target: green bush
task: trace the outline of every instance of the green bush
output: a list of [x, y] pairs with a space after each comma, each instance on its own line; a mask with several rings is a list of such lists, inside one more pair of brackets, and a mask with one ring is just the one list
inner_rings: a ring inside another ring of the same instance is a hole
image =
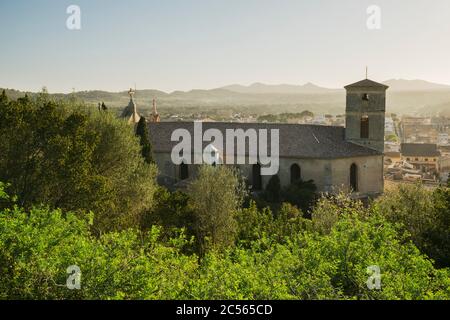
[[[92, 236], [90, 228], [93, 218], [92, 213], [82, 218], [74, 214], [43, 208], [36, 208], [26, 211], [18, 206], [0, 211], [0, 299], [450, 299], [450, 274], [448, 269], [435, 269], [431, 261], [403, 236], [399, 236], [396, 225], [389, 223], [379, 212], [361, 216], [355, 208], [345, 208], [345, 214], [338, 214], [339, 218], [326, 233], [316, 232], [307, 227], [300, 228], [286, 236], [281, 243], [269, 228], [272, 215], [268, 212], [258, 213], [254, 205], [246, 211], [252, 211], [256, 222], [258, 216], [266, 216], [267, 221], [252, 230], [248, 224], [245, 232], [255, 238], [221, 251], [209, 250], [200, 261], [196, 255], [183, 254], [181, 249], [190, 243], [184, 236], [161, 240], [161, 228], [155, 226], [145, 233], [133, 229], [105, 233], [98, 237]], [[81, 290], [67, 289], [67, 267], [77, 265], [81, 271]], [[367, 267], [377, 265], [381, 272], [381, 290], [367, 288]], [[293, 220], [301, 213], [285, 206], [282, 216]], [[0, 196], [6, 198], [4, 190], [0, 186]]]
[[433, 190], [429, 190], [420, 184], [413, 185], [401, 185], [378, 199], [374, 205], [374, 209], [378, 211], [391, 222], [399, 225], [399, 232], [408, 233], [409, 237], [420, 250], [434, 260], [438, 267], [450, 267], [450, 188], [440, 188]]
[[283, 201], [288, 202], [296, 206], [305, 213], [308, 213], [313, 205], [316, 198], [317, 187], [312, 180], [306, 181], [298, 180], [286, 187], [282, 191], [282, 195]]
[[266, 186], [266, 188], [264, 194], [265, 199], [270, 203], [274, 203], [282, 201], [281, 200], [281, 184], [280, 179], [278, 175], [273, 175], [269, 180]]
[[193, 214], [193, 230], [197, 240], [198, 246], [198, 252], [202, 255], [209, 249], [215, 249], [220, 250], [233, 244], [235, 240], [236, 232], [236, 220], [234, 214], [242, 205], [245, 195], [245, 188], [243, 184], [240, 180], [237, 172], [225, 166], [214, 166], [202, 165], [198, 171], [198, 175], [196, 179], [192, 181], [188, 188], [187, 192], [189, 196], [188, 205]]
[[[70, 213], [65, 214], [58, 210], [33, 209], [29, 212], [17, 208], [0, 213], [0, 295], [0, 299], [177, 299], [185, 296], [184, 289], [187, 282], [197, 267], [197, 258], [180, 254], [180, 248], [185, 245], [186, 239], [181, 236], [164, 244], [159, 239], [160, 229], [156, 227], [145, 233], [130, 229], [126, 231], [107, 233], [97, 238], [90, 234], [89, 219], [83, 220]], [[81, 269], [81, 290], [69, 290], [65, 284], [69, 275], [65, 272], [73, 264]]]
[[152, 207], [155, 188], [156, 167], [145, 162], [141, 155], [141, 148], [131, 126], [108, 113], [90, 110], [87, 106], [49, 100], [46, 94], [42, 94], [33, 100], [26, 97], [14, 101], [0, 100], [0, 180], [10, 183], [10, 190], [18, 199], [18, 203], [27, 208], [40, 204], [75, 212], [96, 212], [94, 228], [99, 232], [122, 229], [138, 225], [142, 213]]

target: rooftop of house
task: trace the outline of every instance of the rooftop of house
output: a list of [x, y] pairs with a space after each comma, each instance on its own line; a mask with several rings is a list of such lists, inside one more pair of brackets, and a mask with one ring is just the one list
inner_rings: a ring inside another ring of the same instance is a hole
[[379, 83], [369, 79], [365, 79], [349, 85], [348, 85], [344, 87], [345, 89], [354, 88], [373, 88], [388, 89], [389, 87], [389, 86]]
[[402, 143], [401, 146], [401, 152], [402, 156], [416, 156], [425, 157], [423, 156], [432, 157], [436, 157], [440, 156], [440, 153], [438, 149], [436, 144], [429, 144], [409, 143]]
[[392, 151], [387, 151], [389, 152], [385, 152], [384, 154], [386, 157], [399, 158], [400, 158], [401, 154], [400, 152]]
[[[383, 154], [373, 149], [354, 144], [345, 140], [345, 127], [296, 124], [264, 123], [248, 123], [202, 122], [203, 131], [210, 129], [218, 129], [222, 134], [225, 140], [225, 133], [227, 129], [241, 129], [245, 130], [252, 129], [266, 129], [270, 131], [272, 129], [279, 129], [279, 157], [296, 158], [327, 159], [382, 155]], [[193, 145], [194, 133], [194, 122], [161, 122], [159, 123], [149, 123], [149, 132], [153, 145], [153, 150], [157, 153], [170, 153], [173, 147], [179, 143], [178, 141], [172, 142], [170, 137], [175, 129], [186, 129], [191, 135], [192, 140], [191, 145]], [[270, 133], [268, 139], [268, 148], [270, 154]], [[203, 147], [206, 147], [211, 142], [203, 142]], [[213, 143], [220, 151], [220, 145]]]

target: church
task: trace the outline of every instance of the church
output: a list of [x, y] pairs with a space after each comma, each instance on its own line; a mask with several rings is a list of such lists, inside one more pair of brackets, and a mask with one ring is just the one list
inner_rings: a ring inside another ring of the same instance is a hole
[[[354, 197], [360, 198], [375, 197], [381, 194], [384, 188], [383, 170], [386, 93], [387, 86], [368, 79], [345, 86], [346, 96], [345, 127], [298, 124], [268, 123], [248, 123], [202, 122], [203, 130], [218, 129], [224, 133], [228, 129], [268, 129], [279, 129], [279, 167], [278, 174], [282, 187], [298, 179], [314, 181], [319, 192], [336, 192], [342, 190], [351, 192]], [[175, 129], [183, 128], [190, 132], [194, 131], [194, 122], [160, 122], [154, 103], [152, 119], [148, 124], [155, 160], [159, 170], [159, 182], [167, 186], [181, 185], [195, 177], [199, 165], [182, 163], [178, 165], [174, 164], [171, 157], [172, 148], [177, 144], [170, 139]], [[246, 179], [253, 191], [263, 190], [271, 176], [261, 175], [261, 165], [257, 163], [234, 165]], [[126, 116], [131, 122], [135, 116], [135, 103], [131, 101]], [[220, 155], [223, 150], [216, 150]]]

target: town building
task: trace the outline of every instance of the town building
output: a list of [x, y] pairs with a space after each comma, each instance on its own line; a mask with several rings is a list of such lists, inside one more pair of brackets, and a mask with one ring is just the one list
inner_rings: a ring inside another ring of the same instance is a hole
[[429, 144], [407, 143], [401, 143], [401, 160], [411, 164], [416, 168], [424, 171], [431, 170], [435, 172], [439, 172], [439, 159], [441, 154], [438, 149], [436, 144]]
[[151, 122], [160, 122], [160, 116], [157, 110], [156, 103], [156, 99], [153, 99], [153, 103], [152, 101], [153, 107], [151, 117]]
[[123, 111], [121, 115], [121, 117], [126, 119], [129, 124], [137, 124], [139, 121], [141, 117], [137, 111], [137, 106], [134, 100], [134, 96], [135, 92], [130, 88], [129, 92], [128, 93], [130, 97], [130, 100], [128, 105]]
[[[278, 175], [283, 187], [298, 179], [313, 180], [320, 192], [334, 192], [340, 190], [352, 191], [355, 197], [374, 197], [381, 194], [384, 188], [383, 171], [383, 164], [386, 94], [387, 86], [367, 79], [346, 86], [346, 127], [301, 124], [214, 122], [202, 122], [203, 130], [216, 129], [224, 134], [229, 129], [241, 129], [245, 131], [249, 129], [279, 129], [279, 168]], [[178, 142], [171, 141], [172, 133], [177, 129], [184, 129], [193, 134], [194, 122], [162, 122], [148, 123], [156, 163], [159, 169], [159, 181], [171, 187], [182, 181], [195, 177], [199, 165], [183, 163], [176, 165], [171, 160], [172, 149]], [[262, 190], [271, 177], [262, 175], [260, 163], [235, 165], [254, 191]], [[215, 141], [210, 143], [221, 154], [225, 153]]]

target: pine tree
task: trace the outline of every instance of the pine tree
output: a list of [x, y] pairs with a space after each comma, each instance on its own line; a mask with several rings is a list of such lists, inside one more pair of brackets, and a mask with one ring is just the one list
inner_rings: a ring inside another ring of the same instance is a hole
[[270, 179], [266, 187], [265, 194], [266, 200], [270, 202], [280, 202], [281, 198], [281, 186], [280, 179], [278, 175], [273, 175]]
[[4, 90], [3, 88], [2, 93], [0, 96], [0, 102], [3, 103], [7, 103], [8, 101], [8, 97], [7, 97], [5, 89]]
[[137, 125], [136, 131], [136, 135], [140, 137], [140, 142], [142, 149], [141, 151], [142, 155], [147, 163], [153, 163], [154, 161], [153, 157], [152, 146], [149, 138], [149, 134], [145, 118], [141, 117]]

